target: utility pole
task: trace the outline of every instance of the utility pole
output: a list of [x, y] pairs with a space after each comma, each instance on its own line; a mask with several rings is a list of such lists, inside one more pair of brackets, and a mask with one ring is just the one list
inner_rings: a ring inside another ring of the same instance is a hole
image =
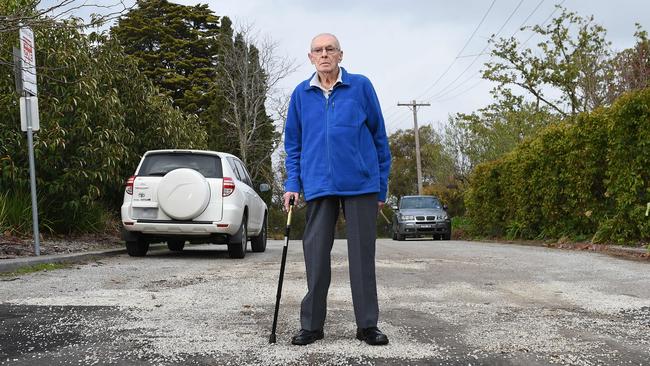
[[418, 186], [418, 195], [422, 195], [422, 179], [421, 164], [420, 151], [419, 134], [419, 130], [417, 120], [417, 107], [422, 106], [430, 106], [430, 103], [418, 103], [413, 99], [410, 103], [400, 103], [398, 102], [397, 106], [406, 106], [412, 109], [413, 113], [414, 125], [415, 138], [416, 154], [417, 176]]

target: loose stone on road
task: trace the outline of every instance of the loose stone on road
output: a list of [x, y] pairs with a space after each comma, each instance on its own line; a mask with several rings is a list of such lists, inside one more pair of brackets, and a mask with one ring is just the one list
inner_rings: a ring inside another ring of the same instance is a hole
[[244, 260], [230, 260], [224, 246], [189, 246], [182, 254], [159, 249], [140, 259], [121, 255], [65, 269], [0, 279], [0, 363], [10, 365], [91, 364], [264, 365], [428, 365], [432, 364], [455, 365], [641, 365], [650, 364], [650, 271], [647, 263], [618, 259], [599, 254], [525, 246], [455, 241], [412, 240], [401, 242], [381, 239], [377, 247], [377, 270], [381, 328], [390, 338], [389, 346], [371, 347], [355, 339], [355, 327], [349, 285], [345, 240], [336, 240], [332, 255], [332, 277], [324, 339], [306, 347], [290, 346], [290, 337], [299, 327], [299, 303], [306, 290], [301, 242], [290, 242], [276, 344], [268, 345], [283, 241], [270, 241], [265, 253], [248, 253]]

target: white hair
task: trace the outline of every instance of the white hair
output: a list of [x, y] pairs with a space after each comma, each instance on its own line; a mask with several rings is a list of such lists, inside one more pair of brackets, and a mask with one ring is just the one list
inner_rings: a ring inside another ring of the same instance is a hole
[[312, 45], [316, 38], [323, 36], [329, 36], [333, 38], [334, 38], [336, 46], [339, 50], [341, 49], [340, 44], [338, 39], [334, 34], [328, 33], [321, 33], [313, 37], [311, 43], [312, 43]]

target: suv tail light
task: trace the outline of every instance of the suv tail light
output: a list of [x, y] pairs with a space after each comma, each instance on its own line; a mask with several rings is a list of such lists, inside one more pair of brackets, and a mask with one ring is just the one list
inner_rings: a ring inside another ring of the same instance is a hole
[[222, 196], [225, 197], [230, 195], [234, 192], [235, 188], [235, 184], [233, 179], [229, 177], [224, 177], [223, 180], [222, 192]]
[[132, 176], [128, 178], [125, 184], [126, 186], [126, 193], [130, 195], [134, 194], [133, 193], [134, 179], [135, 181], [136, 176]]

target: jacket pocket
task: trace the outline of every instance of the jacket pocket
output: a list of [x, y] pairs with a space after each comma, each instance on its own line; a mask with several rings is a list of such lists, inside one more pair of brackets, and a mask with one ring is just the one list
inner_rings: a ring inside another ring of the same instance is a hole
[[365, 114], [359, 103], [352, 99], [341, 99], [339, 100], [333, 100], [330, 107], [331, 109], [330, 120], [332, 127], [357, 127], [365, 121]]
[[342, 191], [357, 191], [363, 189], [368, 181], [370, 174], [366, 164], [363, 160], [357, 136], [359, 129], [340, 128], [331, 130], [330, 137], [330, 144], [329, 156], [332, 175], [332, 179], [336, 189]]

